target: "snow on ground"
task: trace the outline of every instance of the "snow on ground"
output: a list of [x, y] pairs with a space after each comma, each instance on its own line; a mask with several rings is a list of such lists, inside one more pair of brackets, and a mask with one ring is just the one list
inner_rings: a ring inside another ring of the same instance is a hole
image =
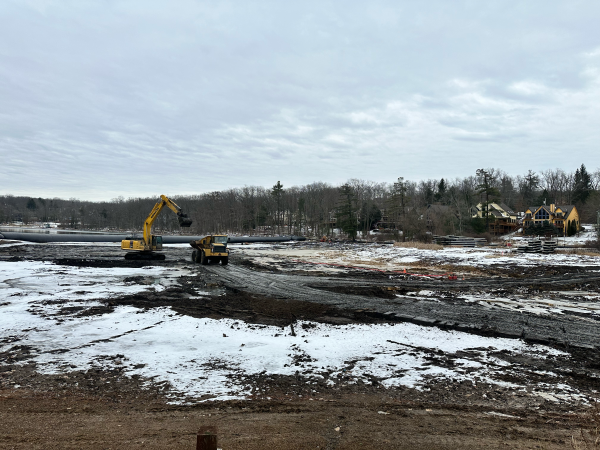
[[[245, 398], [250, 394], [251, 382], [247, 377], [258, 374], [289, 375], [301, 374], [309, 380], [325, 379], [329, 384], [367, 382], [376, 376], [385, 387], [402, 385], [420, 388], [430, 379], [507, 384], [497, 380], [501, 374], [516, 373], [520, 368], [493, 356], [499, 350], [544, 358], [561, 352], [539, 345], [530, 345], [518, 340], [482, 337], [455, 331], [447, 331], [410, 324], [358, 325], [337, 326], [299, 321], [296, 325], [297, 336], [292, 336], [289, 328], [257, 325], [227, 319], [217, 320], [178, 315], [168, 308], [142, 309], [126, 306], [117, 307], [112, 312], [94, 315], [58, 314], [60, 309], [74, 304], [88, 306], [98, 304], [98, 299], [147, 290], [159, 290], [176, 280], [182, 271], [162, 267], [93, 269], [54, 265], [40, 262], [0, 262], [0, 353], [18, 345], [31, 346], [32, 360], [42, 373], [63, 373], [95, 367], [114, 368], [117, 364], [129, 375], [139, 374], [156, 382], [169, 382], [173, 387], [174, 401]], [[436, 364], [434, 357], [442, 352], [447, 356], [459, 351], [462, 355], [454, 357], [453, 364]], [[149, 285], [130, 284], [126, 277], [140, 276], [156, 281]], [[538, 386], [539, 395], [555, 396], [553, 386]], [[563, 390], [568, 398], [576, 398], [578, 393], [566, 385]]]
[[[561, 237], [557, 238], [559, 245], [571, 246], [584, 244], [589, 241], [595, 241], [597, 238], [595, 227], [597, 226], [594, 224], [581, 224], [584, 230], [577, 234], [572, 236], [566, 237]], [[516, 236], [515, 233], [511, 233], [502, 237], [502, 239], [516, 242], [525, 241], [531, 238], [530, 237], [520, 236]]]
[[[517, 311], [524, 311], [536, 314], [549, 315], [553, 315], [564, 314], [565, 312], [596, 315], [600, 315], [600, 295], [596, 293], [581, 292], [577, 291], [568, 293], [549, 293], [543, 296], [533, 295], [494, 296], [493, 292], [476, 295], [461, 295], [456, 298], [461, 299], [467, 302], [474, 302], [479, 304], [483, 307], [488, 307], [493, 306], [511, 309]], [[575, 299], [564, 299], [559, 297], [568, 297], [569, 295]]]
[[[532, 254], [512, 252], [505, 248], [484, 247], [480, 248], [462, 248], [446, 247], [441, 250], [425, 250], [413, 248], [374, 245], [350, 248], [342, 252], [335, 250], [325, 250], [317, 254], [319, 261], [344, 266], [375, 268], [392, 271], [402, 271], [406, 269], [409, 274], [415, 266], [428, 267], [433, 276], [440, 273], [435, 271], [437, 266], [441, 266], [443, 271], [448, 266], [454, 266], [453, 270], [460, 274], [461, 266], [466, 269], [498, 266], [503, 268], [513, 266], [517, 271], [519, 267], [550, 266], [597, 266], [600, 272], [600, 255], [594, 256], [558, 252], [554, 254]], [[476, 302], [485, 307], [494, 306], [541, 314], [561, 314], [567, 311], [586, 314], [600, 315], [600, 294], [596, 292], [579, 291], [567, 292], [546, 292], [538, 294], [528, 292], [497, 295], [493, 290], [488, 292], [481, 292], [476, 295], [461, 295], [456, 298], [469, 302]], [[418, 297], [436, 296], [437, 293], [426, 294], [418, 293]]]
[[376, 244], [352, 247], [341, 252], [337, 250], [323, 250], [316, 255], [323, 261], [338, 264], [356, 266], [376, 266], [381, 269], [392, 270], [402, 270], [417, 263], [436, 265], [450, 265], [476, 267], [513, 265], [522, 266], [585, 265], [600, 266], [600, 256], [595, 256], [572, 254], [565, 253], [559, 250], [553, 254], [539, 254], [517, 253], [508, 248], [481, 247], [477, 248], [446, 247], [440, 250], [419, 249], [406, 247], [398, 247], [390, 245], [384, 246]]
[[[573, 254], [559, 249], [553, 254], [541, 254], [519, 253], [510, 247], [478, 247], [474, 248], [446, 247], [440, 250], [421, 249], [378, 244], [349, 245], [342, 249], [334, 245], [329, 248], [325, 245], [323, 247], [307, 248], [293, 244], [284, 249], [278, 244], [265, 244], [229, 245], [232, 252], [239, 252], [248, 257], [260, 258], [262, 262], [276, 262], [278, 258], [293, 258], [300, 261], [335, 265], [372, 268], [393, 271], [401, 271], [416, 265], [449, 265], [471, 267], [505, 266], [510, 265], [528, 267], [541, 265], [548, 266], [598, 266], [600, 271], [600, 254], [596, 256]], [[584, 242], [590, 239], [586, 237]], [[317, 270], [323, 270], [322, 266]]]

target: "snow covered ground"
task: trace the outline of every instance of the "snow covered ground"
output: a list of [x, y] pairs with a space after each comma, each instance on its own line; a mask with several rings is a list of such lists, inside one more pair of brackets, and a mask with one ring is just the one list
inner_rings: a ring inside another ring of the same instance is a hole
[[334, 250], [324, 250], [316, 254], [324, 260], [337, 264], [360, 266], [375, 266], [387, 270], [402, 270], [418, 263], [430, 265], [450, 265], [474, 267], [515, 265], [520, 266], [529, 266], [542, 265], [546, 266], [585, 265], [600, 266], [600, 254], [596, 256], [570, 254], [559, 250], [553, 254], [527, 254], [514, 252], [509, 248], [502, 247], [460, 248], [446, 247], [440, 250], [431, 250], [402, 247], [374, 245], [367, 245], [360, 247], [350, 248], [342, 252]]
[[[513, 265], [525, 267], [538, 266], [598, 266], [600, 271], [600, 254], [596, 256], [573, 254], [568, 250], [558, 249], [553, 255], [517, 253], [513, 247], [484, 247], [472, 248], [446, 247], [441, 250], [432, 250], [376, 244], [349, 245], [342, 250], [334, 244], [328, 248], [326, 244], [319, 248], [306, 248], [295, 242], [285, 244], [273, 244], [229, 245], [233, 252], [239, 252], [249, 257], [257, 257], [264, 261], [276, 261], [272, 258], [283, 257], [335, 265], [376, 268], [393, 271], [397, 270], [401, 271], [419, 264], [430, 265], [477, 267], [502, 266]], [[559, 238], [559, 246], [569, 246], [582, 244], [596, 238], [592, 225], [585, 225], [586, 231], [571, 237]], [[529, 238], [513, 237], [508, 239], [516, 245]]]
[[[557, 238], [560, 245], [564, 245], [568, 246], [579, 245], [584, 244], [589, 241], [594, 241], [597, 237], [595, 227], [597, 226], [594, 224], [581, 224], [584, 230], [577, 234], [572, 236], [566, 237], [561, 237]], [[525, 240], [530, 239], [529, 237], [515, 236], [515, 232], [504, 236], [503, 237], [504, 240], [512, 241], [516, 241], [516, 242]]]
[[[205, 399], [241, 399], [249, 397], [252, 387], [251, 376], [259, 374], [286, 375], [300, 374], [311, 382], [326, 380], [328, 384], [368, 382], [375, 376], [386, 387], [401, 385], [422, 388], [430, 380], [485, 382], [509, 385], [500, 378], [508, 373], [517, 373], [520, 368], [494, 356], [499, 351], [544, 358], [562, 353], [547, 347], [527, 344], [518, 340], [482, 337], [455, 331], [447, 331], [410, 324], [354, 325], [337, 326], [299, 321], [296, 325], [297, 336], [292, 336], [289, 328], [251, 324], [227, 319], [217, 320], [184, 316], [164, 307], [144, 310], [127, 306], [117, 307], [107, 313], [80, 315], [82, 309], [102, 304], [99, 300], [147, 290], [159, 292], [189, 270], [160, 267], [128, 268], [81, 268], [28, 261], [0, 262], [0, 352], [9, 351], [13, 346], [22, 345], [31, 347], [31, 359], [42, 373], [65, 373], [97, 367], [107, 368], [123, 367], [126, 375], [141, 375], [154, 383], [167, 382], [172, 385], [173, 401], [197, 401]], [[578, 391], [563, 385], [558, 395], [554, 386], [540, 385], [533, 391], [553, 400], [578, 398]], [[434, 356], [442, 353], [453, 360], [451, 364], [436, 363]], [[129, 282], [127, 278], [141, 276], [152, 281], [144, 285]], [[389, 247], [390, 251], [402, 253], [407, 250]], [[513, 383], [514, 388], [526, 388]]]

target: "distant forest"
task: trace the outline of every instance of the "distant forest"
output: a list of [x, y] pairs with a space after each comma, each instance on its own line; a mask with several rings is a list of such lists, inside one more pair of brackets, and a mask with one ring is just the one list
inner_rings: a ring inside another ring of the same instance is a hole
[[[554, 203], [560, 205], [576, 204], [583, 223], [596, 223], [596, 213], [600, 208], [600, 170], [590, 173], [583, 164], [573, 172], [568, 173], [561, 169], [536, 172], [529, 170], [525, 175], [511, 176], [499, 169], [479, 169], [474, 175], [464, 178], [431, 180], [412, 182], [401, 177], [394, 183], [382, 183], [352, 179], [340, 186], [319, 182], [301, 186], [288, 187], [277, 180], [271, 188], [251, 186], [188, 196], [171, 197], [194, 221], [190, 229], [180, 230], [175, 215], [166, 209], [157, 219], [154, 226], [155, 232], [195, 234], [220, 233], [254, 235], [259, 234], [275, 235], [284, 234], [315, 236], [331, 235], [335, 227], [341, 229], [351, 237], [374, 228], [381, 221], [394, 224], [396, 234], [401, 230], [405, 239], [423, 239], [427, 231], [437, 234], [474, 234], [485, 231], [472, 217], [472, 208], [480, 202], [504, 203], [518, 213], [530, 206]], [[116, 198], [107, 202], [94, 202], [81, 200], [4, 195], [0, 197], [0, 224], [50, 222], [57, 222], [68, 228], [94, 230], [139, 231], [158, 198]], [[445, 207], [432, 209], [431, 205], [441, 205]]]

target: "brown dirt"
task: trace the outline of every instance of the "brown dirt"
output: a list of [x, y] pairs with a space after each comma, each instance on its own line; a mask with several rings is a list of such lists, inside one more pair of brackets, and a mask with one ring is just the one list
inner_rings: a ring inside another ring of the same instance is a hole
[[189, 407], [173, 406], [143, 395], [125, 394], [112, 399], [75, 391], [40, 392], [24, 389], [2, 389], [0, 393], [0, 449], [168, 449], [195, 448], [197, 430], [204, 426], [216, 426], [219, 446], [225, 450], [282, 449], [360, 449], [365, 448], [388, 449], [506, 449], [567, 449], [571, 436], [587, 425], [579, 415], [553, 413], [546, 411], [523, 411], [516, 415], [490, 411], [484, 408], [450, 408], [388, 396], [385, 392], [370, 394], [338, 394], [292, 400], [282, 399], [206, 403]]

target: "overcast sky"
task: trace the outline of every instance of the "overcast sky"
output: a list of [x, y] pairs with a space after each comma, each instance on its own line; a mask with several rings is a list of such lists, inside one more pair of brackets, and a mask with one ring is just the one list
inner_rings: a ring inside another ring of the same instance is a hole
[[286, 187], [320, 181], [339, 184], [351, 178], [392, 182], [401, 176], [411, 180], [465, 177], [481, 167], [498, 167], [513, 175], [561, 167], [570, 172], [583, 163], [591, 172], [600, 166], [600, 1], [585, 1], [348, 1], [239, 1], [3, 0], [0, 4], [0, 194], [107, 200], [117, 197], [194, 194], [249, 185], [271, 186], [279, 180]]

